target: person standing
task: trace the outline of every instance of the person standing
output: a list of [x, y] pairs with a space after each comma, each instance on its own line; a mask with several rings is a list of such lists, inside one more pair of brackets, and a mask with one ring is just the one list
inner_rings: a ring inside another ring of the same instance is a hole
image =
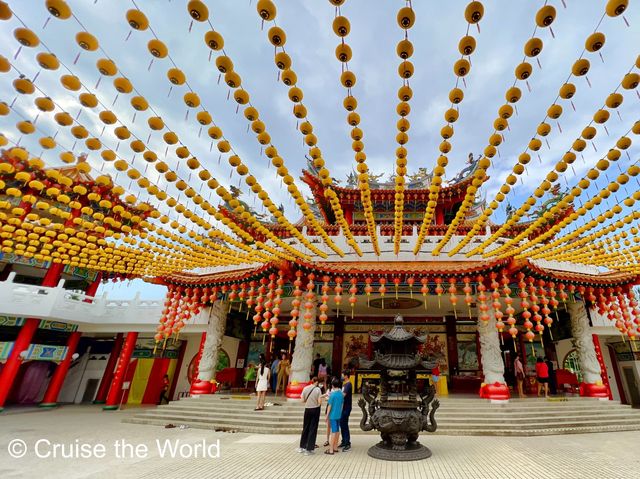
[[549, 390], [550, 394], [555, 395], [557, 394], [556, 380], [555, 373], [554, 364], [548, 356], [544, 358], [548, 369], [549, 385]]
[[328, 402], [328, 412], [327, 417], [331, 429], [331, 433], [329, 441], [329, 448], [324, 453], [332, 456], [335, 452], [338, 452], [338, 438], [340, 430], [340, 422], [344, 400], [344, 396], [342, 391], [340, 388], [340, 381], [338, 378], [334, 378], [332, 382], [332, 390]]
[[542, 389], [544, 388], [544, 397], [548, 399], [548, 395], [549, 389], [548, 390], [549, 375], [548, 368], [546, 364], [541, 357], [538, 357], [536, 364], [536, 374], [538, 385], [538, 391], [537, 396], [540, 397]]
[[319, 367], [322, 361], [322, 359], [319, 353], [317, 353], [315, 358], [313, 362], [313, 369], [312, 376], [318, 377], [319, 379]]
[[344, 398], [342, 412], [340, 420], [341, 442], [338, 447], [342, 447], [342, 451], [345, 452], [351, 449], [349, 423], [349, 419], [352, 408], [352, 384], [350, 380], [350, 372], [346, 369], [343, 373], [342, 378], [343, 385], [342, 390]]
[[433, 385], [437, 393], [437, 384], [440, 376], [440, 372], [439, 365], [436, 363], [435, 367], [432, 369], [431, 374], [431, 378]]
[[299, 447], [296, 451], [308, 455], [314, 454], [315, 445], [320, 416], [322, 396], [321, 390], [319, 386], [317, 377], [313, 377], [310, 384], [303, 389], [301, 395], [301, 399], [305, 406], [303, 426]]
[[272, 391], [276, 391], [277, 387], [278, 375], [278, 371], [280, 360], [278, 356], [276, 356], [271, 365], [271, 378], [270, 383], [271, 389]]
[[523, 391], [523, 383], [525, 378], [525, 374], [523, 365], [518, 355], [516, 355], [514, 362], [514, 370], [516, 378], [517, 387], [519, 398], [525, 398], [526, 396]]
[[270, 369], [266, 364], [266, 359], [264, 355], [265, 354], [261, 354], [259, 360], [259, 364], [257, 368], [256, 386], [257, 398], [257, 405], [255, 409], [257, 411], [264, 410], [264, 406], [266, 394], [269, 386], [270, 373]]
[[282, 352], [277, 372], [278, 374], [278, 379], [275, 391], [276, 397], [279, 389], [282, 388], [283, 394], [284, 396], [288, 382], [288, 378], [290, 371], [290, 362], [286, 352]]
[[169, 378], [167, 374], [165, 374], [162, 381], [161, 391], [159, 400], [158, 405], [161, 405], [163, 400], [168, 404], [169, 402], [168, 393], [170, 386]]
[[328, 368], [325, 362], [324, 358], [321, 358], [318, 367], [318, 372], [317, 376], [319, 380], [319, 383], [322, 384], [323, 389], [327, 389]]

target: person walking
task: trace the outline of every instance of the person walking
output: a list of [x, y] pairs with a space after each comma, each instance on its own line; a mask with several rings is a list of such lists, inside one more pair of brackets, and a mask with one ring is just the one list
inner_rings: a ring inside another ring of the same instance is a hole
[[162, 381], [161, 391], [159, 400], [158, 405], [161, 405], [163, 400], [168, 404], [169, 402], [168, 394], [170, 386], [169, 377], [167, 374], [165, 374]]
[[271, 376], [270, 383], [271, 389], [272, 391], [276, 391], [278, 382], [278, 376], [279, 366], [280, 360], [278, 356], [276, 356], [271, 365]]
[[544, 358], [548, 369], [549, 385], [549, 391], [551, 395], [556, 395], [557, 393], [556, 376], [555, 372], [554, 365], [550, 358], [548, 356]]
[[275, 391], [276, 397], [281, 387], [282, 389], [283, 395], [285, 394], [289, 376], [290, 370], [290, 362], [286, 352], [282, 352], [277, 371], [278, 377], [277, 383]]
[[332, 382], [332, 390], [328, 402], [328, 412], [327, 417], [331, 430], [328, 449], [324, 453], [332, 456], [335, 452], [338, 452], [338, 438], [340, 430], [340, 421], [342, 413], [344, 398], [343, 392], [340, 388], [340, 381], [338, 378], [334, 378]]
[[345, 452], [351, 449], [349, 423], [349, 419], [352, 408], [352, 384], [350, 380], [350, 372], [346, 369], [342, 375], [342, 379], [343, 385], [342, 390], [344, 398], [342, 412], [340, 420], [341, 442], [338, 447], [341, 447], [343, 452]]
[[525, 398], [526, 396], [523, 391], [523, 385], [525, 377], [524, 367], [518, 355], [516, 355], [514, 362], [514, 370], [516, 378], [517, 387], [519, 398]]
[[549, 375], [548, 368], [546, 364], [541, 357], [538, 356], [536, 364], [536, 374], [538, 385], [538, 391], [537, 395], [539, 398], [544, 387], [544, 397], [548, 399], [549, 387], [548, 383], [549, 381]]
[[265, 354], [261, 354], [259, 360], [259, 364], [257, 368], [256, 384], [257, 400], [257, 405], [255, 409], [257, 411], [264, 410], [264, 405], [265, 401], [266, 393], [269, 387], [270, 371], [269, 367], [266, 364], [266, 359], [264, 355]]
[[299, 445], [297, 452], [307, 455], [314, 454], [316, 439], [320, 416], [322, 397], [322, 393], [318, 383], [317, 377], [313, 377], [310, 384], [303, 389], [301, 395], [301, 399], [305, 406], [302, 432]]

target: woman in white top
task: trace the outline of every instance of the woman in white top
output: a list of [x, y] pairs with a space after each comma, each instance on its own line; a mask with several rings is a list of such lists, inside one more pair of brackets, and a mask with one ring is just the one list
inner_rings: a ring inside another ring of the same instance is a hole
[[266, 360], [264, 356], [265, 355], [261, 355], [257, 369], [256, 381], [257, 403], [256, 411], [264, 410], [264, 406], [266, 394], [266, 392], [268, 389], [271, 371], [266, 365]]

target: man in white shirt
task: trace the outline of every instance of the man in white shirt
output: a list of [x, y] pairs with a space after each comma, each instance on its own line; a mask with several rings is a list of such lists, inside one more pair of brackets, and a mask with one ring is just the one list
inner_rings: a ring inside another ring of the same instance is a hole
[[308, 455], [314, 454], [317, 432], [320, 416], [322, 397], [322, 393], [318, 383], [317, 377], [313, 377], [310, 384], [303, 389], [301, 395], [301, 399], [305, 405], [305, 409], [302, 432], [299, 447], [296, 451]]

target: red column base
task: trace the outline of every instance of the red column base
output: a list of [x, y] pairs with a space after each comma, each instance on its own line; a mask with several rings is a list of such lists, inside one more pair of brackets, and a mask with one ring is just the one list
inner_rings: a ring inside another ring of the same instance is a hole
[[286, 397], [292, 399], [299, 399], [301, 396], [302, 390], [308, 385], [312, 383], [309, 381], [307, 382], [299, 382], [295, 384], [289, 383], [286, 388]]
[[508, 386], [504, 384], [496, 382], [492, 384], [482, 384], [479, 393], [481, 398], [485, 399], [498, 400], [507, 400], [510, 398], [510, 394]]
[[579, 392], [580, 396], [584, 397], [609, 398], [607, 387], [603, 384], [597, 384], [581, 383], [579, 386]]
[[211, 394], [215, 393], [217, 390], [216, 384], [206, 380], [194, 380], [191, 385], [190, 390], [190, 395]]

